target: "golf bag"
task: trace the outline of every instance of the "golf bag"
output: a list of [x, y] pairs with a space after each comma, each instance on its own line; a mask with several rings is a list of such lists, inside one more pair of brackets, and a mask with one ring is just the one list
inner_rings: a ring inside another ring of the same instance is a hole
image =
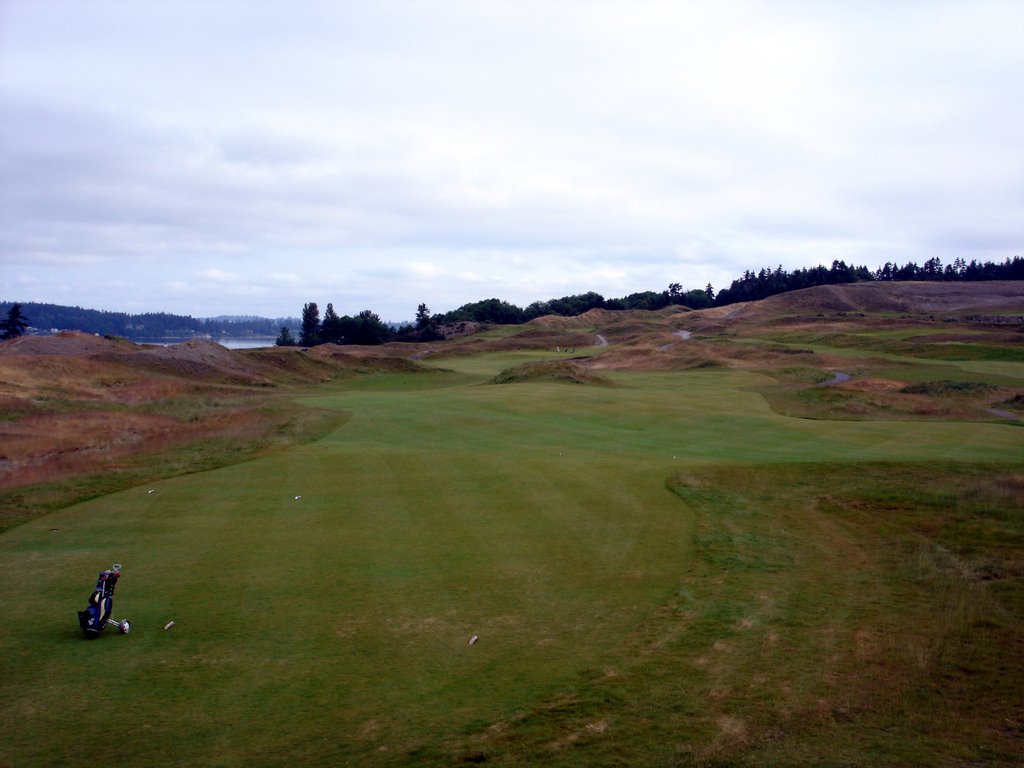
[[122, 634], [127, 634], [130, 630], [130, 624], [127, 620], [119, 621], [111, 617], [113, 601], [113, 596], [120, 574], [121, 564], [114, 564], [111, 569], [103, 571], [99, 574], [95, 589], [90, 597], [88, 605], [85, 610], [78, 612], [79, 622], [86, 639], [95, 639], [109, 622], [113, 622]]

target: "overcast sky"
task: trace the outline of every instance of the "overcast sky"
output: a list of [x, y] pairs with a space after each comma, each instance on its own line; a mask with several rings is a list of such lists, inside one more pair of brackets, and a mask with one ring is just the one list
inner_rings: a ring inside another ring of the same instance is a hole
[[1024, 251], [1024, 2], [827, 2], [646, 2], [642, 0], [408, 0], [311, 2], [307, 0], [0, 0], [0, 300], [49, 302], [120, 311], [297, 316], [307, 300], [348, 315], [370, 308], [387, 320], [411, 320], [420, 301], [437, 313], [492, 296], [520, 304], [594, 290], [610, 298], [680, 282], [684, 288], [724, 287], [747, 268], [829, 265], [835, 258], [868, 266], [938, 257], [1001, 261]]

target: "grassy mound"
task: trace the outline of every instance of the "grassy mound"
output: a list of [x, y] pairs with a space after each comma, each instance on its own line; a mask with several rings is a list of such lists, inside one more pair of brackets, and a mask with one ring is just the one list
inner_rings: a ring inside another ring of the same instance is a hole
[[417, 362], [401, 356], [391, 356], [372, 353], [372, 348], [358, 348], [328, 344], [313, 347], [308, 354], [313, 357], [326, 359], [345, 370], [363, 374], [372, 373], [391, 373], [410, 374], [435, 373], [436, 369], [424, 366]]
[[503, 370], [491, 380], [496, 384], [503, 384], [533, 382], [555, 382], [588, 385], [610, 386], [612, 382], [606, 377], [591, 370], [584, 366], [572, 361], [556, 361], [531, 362]]
[[905, 386], [900, 391], [906, 394], [920, 394], [936, 396], [975, 394], [992, 390], [993, 386], [980, 382], [964, 382], [945, 380], [918, 383]]

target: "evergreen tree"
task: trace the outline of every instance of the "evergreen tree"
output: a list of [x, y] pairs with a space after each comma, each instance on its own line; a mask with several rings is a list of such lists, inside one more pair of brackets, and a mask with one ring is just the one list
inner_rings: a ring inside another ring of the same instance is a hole
[[296, 342], [292, 336], [288, 326], [282, 326], [279, 334], [275, 341], [275, 346], [296, 346]]
[[921, 277], [926, 280], [936, 280], [942, 278], [942, 265], [940, 259], [937, 257], [932, 257], [925, 262], [921, 271]]
[[363, 345], [379, 345], [392, 340], [394, 334], [389, 326], [370, 310], [363, 310], [356, 317], [344, 316], [340, 321], [344, 344]]
[[29, 325], [28, 321], [21, 312], [21, 305], [14, 302], [8, 311], [6, 320], [0, 324], [0, 339], [7, 340], [15, 338], [24, 334]]
[[313, 346], [319, 343], [320, 319], [319, 310], [316, 302], [312, 302], [304, 304], [302, 312], [302, 322], [299, 343], [302, 346]]
[[708, 297], [707, 293], [703, 290], [697, 289], [693, 289], [685, 293], [682, 298], [681, 304], [691, 309], [701, 309], [713, 306], [713, 299]]
[[370, 310], [362, 310], [354, 320], [354, 343], [364, 345], [377, 345], [385, 343], [390, 340], [392, 333], [389, 327], [374, 313]]
[[426, 329], [430, 324], [431, 320], [431, 316], [429, 308], [425, 303], [421, 303], [417, 308], [416, 315], [416, 328], [420, 330]]
[[[669, 305], [669, 292], [644, 291], [631, 294], [616, 300], [612, 308], [632, 310], [657, 310]], [[554, 310], [558, 307], [553, 307], [545, 304], [543, 308], [543, 314], [560, 314]]]
[[492, 298], [461, 306], [457, 309], [447, 313], [440, 318], [440, 322], [449, 323], [467, 321], [501, 324], [519, 324], [525, 321], [523, 309], [496, 298]]
[[332, 343], [339, 344], [343, 343], [343, 331], [341, 319], [334, 310], [332, 303], [328, 303], [320, 328], [319, 335], [319, 339], [321, 343]]
[[425, 303], [421, 303], [417, 308], [415, 322], [415, 328], [410, 327], [404, 335], [400, 333], [396, 335], [396, 340], [405, 340], [425, 342], [440, 340], [445, 337], [439, 329], [437, 323], [431, 313], [429, 308]]

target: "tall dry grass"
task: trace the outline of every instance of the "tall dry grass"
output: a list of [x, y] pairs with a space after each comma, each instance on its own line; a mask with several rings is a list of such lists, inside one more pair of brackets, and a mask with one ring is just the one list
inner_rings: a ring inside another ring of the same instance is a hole
[[207, 393], [145, 406], [165, 413], [130, 410], [126, 408], [84, 410], [70, 413], [34, 414], [14, 421], [0, 422], [0, 530], [79, 500], [162, 478], [237, 462], [325, 434], [346, 418], [343, 414], [298, 406], [286, 398], [273, 395], [237, 395], [233, 398], [212, 398]]

